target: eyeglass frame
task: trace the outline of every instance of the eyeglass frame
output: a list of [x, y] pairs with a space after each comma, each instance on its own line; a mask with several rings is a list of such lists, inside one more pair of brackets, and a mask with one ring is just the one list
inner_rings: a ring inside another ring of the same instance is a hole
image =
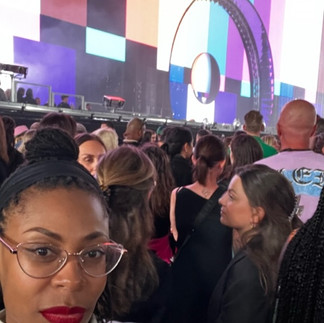
[[[35, 279], [44, 279], [53, 276], [59, 272], [66, 264], [70, 256], [78, 256], [78, 262], [83, 271], [88, 275], [95, 278], [100, 278], [106, 276], [114, 270], [117, 266], [121, 260], [124, 254], [128, 252], [122, 245], [117, 243], [112, 240], [107, 241], [100, 243], [92, 245], [96, 246], [107, 243], [118, 247], [121, 251], [119, 260], [116, 263], [111, 270], [104, 274], [100, 275], [93, 275], [86, 271], [86, 269], [82, 265], [83, 258], [82, 260], [81, 256], [82, 252], [88, 247], [84, 248], [78, 252], [71, 253], [64, 249], [58, 248], [66, 253], [64, 260], [60, 266], [52, 273], [48, 275], [43, 277], [39, 277], [33, 276], [26, 272], [22, 266], [19, 260], [18, 251], [19, 246], [30, 243], [32, 242], [23, 242], [19, 243], [14, 247], [12, 246], [0, 236], [0, 241], [9, 251], [12, 255], [16, 255], [17, 263], [18, 261], [19, 266], [24, 273], [28, 276]], [[49, 246], [55, 246], [50, 244], [46, 244]]]

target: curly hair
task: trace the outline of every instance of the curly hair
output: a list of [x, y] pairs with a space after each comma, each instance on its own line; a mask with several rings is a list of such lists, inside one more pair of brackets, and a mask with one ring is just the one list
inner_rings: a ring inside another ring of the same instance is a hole
[[147, 143], [141, 147], [144, 153], [149, 157], [156, 169], [157, 177], [156, 187], [153, 191], [150, 198], [149, 204], [153, 214], [158, 216], [162, 216], [169, 213], [170, 200], [170, 196], [171, 192], [175, 185], [169, 161], [167, 154], [162, 149], [155, 145], [150, 143]]
[[324, 273], [323, 269], [324, 249], [324, 190], [322, 189], [320, 198], [317, 209], [313, 217], [308, 220], [287, 246], [281, 265], [278, 278], [277, 303], [274, 323], [303, 323], [324, 322], [324, 299], [323, 295], [324, 285]]
[[109, 216], [109, 223], [111, 238], [124, 246], [128, 251], [126, 256], [120, 262], [117, 273], [112, 272], [109, 277], [107, 293], [111, 296], [110, 301], [113, 317], [128, 313], [132, 304], [136, 301], [148, 299], [158, 285], [158, 276], [151, 256], [148, 249], [148, 243], [153, 234], [153, 220], [149, 205], [149, 195], [154, 186], [156, 175], [155, 169], [149, 158], [139, 149], [129, 145], [125, 145], [110, 151], [103, 156], [98, 164], [97, 173], [98, 181], [107, 197]]

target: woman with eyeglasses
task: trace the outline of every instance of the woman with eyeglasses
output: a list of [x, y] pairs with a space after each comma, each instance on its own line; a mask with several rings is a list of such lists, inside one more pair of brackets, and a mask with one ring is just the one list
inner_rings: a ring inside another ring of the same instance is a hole
[[28, 164], [15, 171], [3, 184], [0, 189], [0, 278], [5, 308], [0, 314], [0, 321], [9, 323], [16, 322], [36, 323], [40, 322], [61, 323], [80, 323], [97, 322], [94, 311], [101, 320], [101, 305], [108, 274], [115, 269], [126, 250], [120, 245], [110, 240], [108, 228], [108, 216], [98, 183], [77, 161], [78, 149], [72, 138], [62, 130], [49, 128], [38, 131], [32, 139], [26, 144]]
[[153, 219], [149, 205], [149, 199], [152, 192], [155, 188], [156, 171], [151, 161], [144, 152], [132, 145], [124, 145], [105, 154], [98, 163], [97, 178], [106, 196], [109, 215], [109, 223], [111, 238], [123, 244], [128, 251], [127, 257], [123, 257], [115, 276], [113, 272], [109, 278], [107, 288], [113, 305], [113, 319], [122, 322], [139, 322], [144, 323], [149, 322], [156, 323], [161, 322], [168, 296], [169, 280], [169, 265], [149, 250], [149, 243], [154, 232]]

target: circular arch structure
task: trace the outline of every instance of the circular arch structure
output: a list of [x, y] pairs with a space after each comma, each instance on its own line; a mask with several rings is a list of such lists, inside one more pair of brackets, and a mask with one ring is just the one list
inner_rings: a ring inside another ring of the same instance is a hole
[[[274, 103], [274, 79], [273, 62], [271, 50], [266, 30], [258, 13], [252, 4], [247, 0], [210, 0], [210, 2], [218, 3], [228, 14], [232, 19], [238, 29], [247, 56], [250, 79], [250, 85], [252, 104], [251, 108], [258, 110], [262, 113], [266, 123], [271, 122]], [[171, 52], [171, 56], [179, 28], [185, 15], [194, 3], [202, 0], [193, 0], [184, 13], [178, 25], [173, 41]]]

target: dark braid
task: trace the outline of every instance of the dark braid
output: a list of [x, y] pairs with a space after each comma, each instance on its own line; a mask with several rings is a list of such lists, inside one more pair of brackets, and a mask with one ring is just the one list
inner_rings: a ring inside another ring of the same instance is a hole
[[306, 222], [289, 244], [285, 253], [280, 269], [278, 281], [278, 293], [276, 318], [273, 322], [280, 323], [299, 323], [324, 322], [324, 223], [324, 190], [322, 190], [319, 203], [316, 211], [313, 217]]
[[30, 163], [46, 159], [74, 160], [78, 160], [79, 149], [77, 145], [73, 139], [64, 131], [58, 128], [43, 128], [45, 129], [38, 130], [34, 136], [26, 144], [26, 158], [28, 161]]

